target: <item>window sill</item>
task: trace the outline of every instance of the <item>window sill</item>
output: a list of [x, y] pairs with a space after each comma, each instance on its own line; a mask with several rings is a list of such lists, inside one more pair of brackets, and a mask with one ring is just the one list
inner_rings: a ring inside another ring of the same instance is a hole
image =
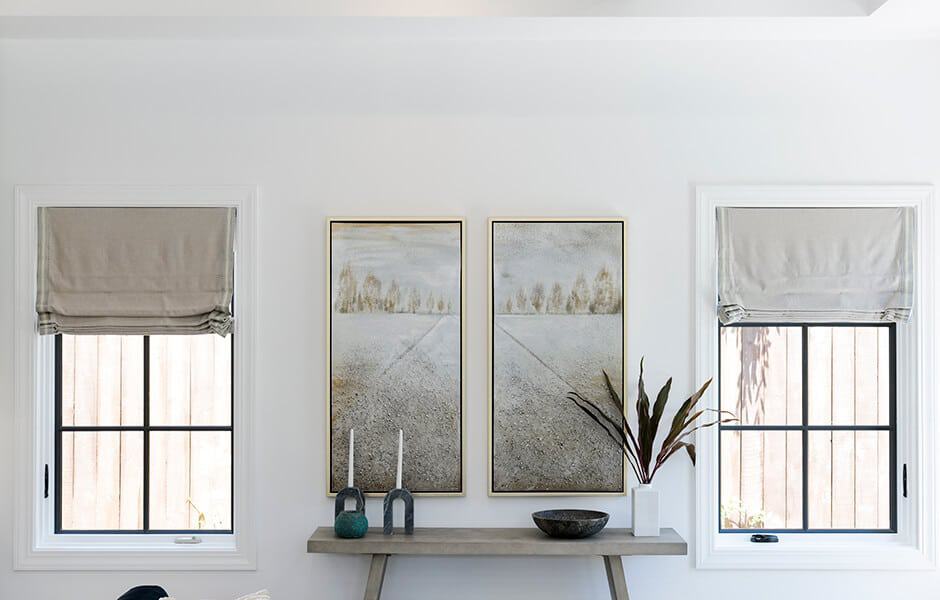
[[132, 535], [51, 535], [33, 547], [16, 556], [15, 570], [108, 571], [153, 571], [252, 570], [256, 568], [254, 554], [240, 546], [235, 535], [202, 535], [202, 543], [193, 545], [174, 543], [176, 536]]
[[923, 552], [897, 535], [877, 534], [778, 534], [779, 543], [761, 544], [750, 542], [748, 534], [726, 533], [715, 535], [713, 547], [699, 547], [695, 565], [700, 569], [775, 570], [927, 570], [936, 568], [935, 563]]

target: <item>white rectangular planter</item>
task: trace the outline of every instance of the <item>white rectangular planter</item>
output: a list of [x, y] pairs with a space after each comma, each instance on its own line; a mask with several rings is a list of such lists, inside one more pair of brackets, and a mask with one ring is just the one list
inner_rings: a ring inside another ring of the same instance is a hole
[[659, 513], [659, 492], [649, 484], [641, 484], [632, 489], [632, 523], [633, 535], [639, 537], [646, 537], [659, 536], [660, 532]]

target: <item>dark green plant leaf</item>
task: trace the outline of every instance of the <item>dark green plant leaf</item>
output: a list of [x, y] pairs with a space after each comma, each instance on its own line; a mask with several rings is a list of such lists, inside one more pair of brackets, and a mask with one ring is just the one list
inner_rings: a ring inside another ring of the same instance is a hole
[[622, 431], [613, 420], [610, 419], [597, 405], [574, 392], [570, 392], [568, 398], [586, 414], [606, 431], [611, 438], [619, 445], [625, 445], [627, 440]]
[[631, 467], [637, 468], [632, 463], [636, 461], [636, 444], [629, 426], [623, 421], [626, 426], [624, 429], [618, 429], [616, 423], [599, 408], [596, 404], [585, 398], [576, 392], [569, 392], [568, 398], [576, 404], [581, 410], [585, 412], [594, 420], [599, 423], [612, 438], [620, 445], [622, 445], [624, 452], [631, 461]]
[[625, 414], [624, 405], [620, 396], [616, 391], [610, 378], [606, 370], [602, 370], [609, 397], [615, 406], [622, 422], [621, 427], [633, 445], [633, 451], [638, 450], [639, 445]]
[[[650, 483], [655, 474], [672, 455], [684, 448], [694, 466], [696, 459], [696, 449], [694, 444], [685, 440], [698, 430], [718, 424], [737, 421], [733, 414], [728, 411], [707, 408], [695, 410], [696, 405], [713, 380], [706, 381], [698, 390], [682, 403], [672, 420], [670, 428], [653, 463], [653, 447], [671, 390], [672, 378], [668, 380], [659, 392], [651, 410], [649, 399], [645, 390], [644, 367], [645, 360], [641, 358], [636, 406], [637, 414], [637, 428], [635, 433], [624, 413], [624, 403], [614, 387], [607, 372], [602, 371], [610, 400], [619, 411], [620, 424], [596, 404], [575, 391], [569, 392], [567, 398], [603, 429], [608, 436], [620, 446], [633, 472], [641, 483]], [[698, 425], [694, 424], [706, 412], [714, 412], [718, 416], [715, 420]]]
[[650, 422], [650, 454], [652, 454], [652, 445], [657, 435], [659, 426], [668, 398], [671, 388], [672, 382], [672, 378], [670, 377], [658, 394], [653, 407], [653, 411]]
[[673, 428], [676, 423], [684, 421], [694, 405], [695, 405], [702, 396], [712, 382], [711, 378], [702, 385], [700, 389], [689, 397], [680, 407], [676, 413], [673, 420]]
[[[685, 427], [686, 422], [689, 421], [689, 414], [711, 383], [713, 379], [709, 379], [702, 385], [700, 389], [688, 398], [680, 407], [674, 417], [671, 425], [669, 434], [664, 442], [664, 446], [669, 445], [671, 442], [676, 440], [678, 435]], [[690, 420], [694, 421], [694, 417]]]
[[[576, 392], [569, 392], [568, 399], [575, 403], [576, 406], [602, 427], [611, 439], [621, 447], [630, 466], [637, 478], [641, 479], [635, 460], [635, 453], [631, 451], [629, 442], [622, 430], [616, 429], [613, 422], [597, 405], [581, 396]], [[613, 426], [608, 428], [605, 424], [605, 422]]]
[[[695, 432], [701, 429], [713, 426], [722, 423], [736, 422], [737, 418], [729, 418], [727, 419], [717, 419], [714, 421], [701, 424], [690, 429], [684, 429], [672, 440], [667, 444], [664, 440], [660, 453], [657, 457], [657, 463], [660, 463], [670, 456], [680, 447], [681, 441], [687, 438]], [[694, 418], [689, 422], [690, 426], [705, 410], [697, 412]]]
[[618, 410], [618, 414], [624, 415], [624, 407], [623, 402], [620, 396], [616, 391], [606, 370], [602, 370], [606, 386], [609, 396], [614, 403]]
[[674, 444], [673, 444], [663, 456], [657, 460], [657, 466], [653, 474], [672, 456], [682, 448], [687, 446], [688, 444], [684, 442], [679, 442]]
[[696, 452], [695, 445], [691, 443], [686, 443], [685, 448], [690, 459], [693, 465], [697, 464], [696, 463]]
[[644, 362], [645, 358], [641, 358], [639, 379], [638, 380], [638, 394], [636, 406], [638, 423], [639, 445], [639, 461], [644, 470], [649, 470], [649, 466], [652, 458], [652, 442], [649, 438], [650, 415], [649, 410], [650, 406], [648, 397], [645, 390], [645, 386], [643, 377], [644, 371]]

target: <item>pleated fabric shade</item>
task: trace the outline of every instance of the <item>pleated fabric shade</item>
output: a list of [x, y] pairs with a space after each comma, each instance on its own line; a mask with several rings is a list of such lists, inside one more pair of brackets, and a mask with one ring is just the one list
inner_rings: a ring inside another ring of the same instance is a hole
[[233, 329], [235, 207], [41, 207], [38, 216], [37, 312], [40, 334], [134, 335], [139, 334], [199, 334], [211, 332], [225, 336]]
[[914, 286], [914, 252], [915, 234], [914, 209], [910, 207], [768, 208], [719, 207], [717, 212], [719, 319], [724, 324], [739, 322], [897, 322], [908, 320], [912, 310]]

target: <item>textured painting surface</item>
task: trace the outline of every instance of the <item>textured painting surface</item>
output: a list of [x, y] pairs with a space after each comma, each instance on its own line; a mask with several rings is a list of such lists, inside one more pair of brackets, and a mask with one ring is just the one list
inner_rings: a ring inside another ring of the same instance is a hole
[[617, 412], [605, 399], [606, 393], [602, 369], [608, 372], [618, 392], [622, 393], [623, 365], [623, 259], [624, 227], [622, 222], [492, 222], [492, 492], [528, 492], [532, 493], [623, 492], [624, 486], [622, 451], [592, 421], [565, 397], [573, 389], [605, 406], [612, 416]]
[[331, 431], [330, 488], [334, 493], [346, 486], [349, 428], [355, 428], [355, 484], [366, 492], [385, 492], [394, 487], [399, 428], [405, 432], [403, 482], [412, 492], [462, 492], [461, 427], [461, 222], [331, 222], [331, 394], [330, 403]]

